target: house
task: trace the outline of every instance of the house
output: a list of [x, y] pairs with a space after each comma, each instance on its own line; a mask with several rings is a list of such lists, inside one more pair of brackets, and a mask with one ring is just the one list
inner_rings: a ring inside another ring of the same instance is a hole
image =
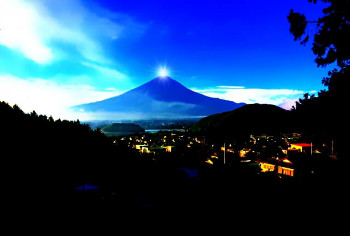
[[294, 169], [282, 166], [278, 166], [278, 174], [290, 176], [292, 176], [290, 177], [294, 176]]
[[214, 164], [213, 161], [208, 158], [207, 158], [205, 162], [206, 163], [212, 165]]
[[218, 159], [218, 157], [217, 153], [213, 153], [211, 156], [212, 159]]
[[282, 159], [275, 160], [271, 162], [259, 162], [259, 165], [261, 169], [261, 172], [275, 172], [280, 175], [288, 176], [292, 177], [294, 176], [294, 172], [293, 163], [289, 160], [286, 158]]
[[274, 170], [276, 170], [276, 166], [273, 164], [272, 164], [265, 162], [260, 162], [259, 165], [260, 167], [262, 172], [276, 171]]
[[309, 152], [312, 148], [312, 142], [311, 144], [307, 143], [293, 143], [295, 144], [291, 144], [291, 148], [289, 149], [293, 150], [297, 150], [301, 152]]
[[164, 147], [167, 153], [168, 152], [172, 152], [172, 151], [174, 147], [175, 146], [166, 146]]
[[142, 144], [137, 144], [136, 147], [137, 150], [141, 150], [146, 147], [148, 148], [148, 145]]
[[150, 153], [151, 151], [149, 150], [149, 146], [144, 144], [137, 144], [135, 148], [141, 152], [142, 153]]
[[140, 149], [141, 153], [151, 153], [151, 152], [148, 147], [149, 146], [143, 146], [141, 150]]
[[246, 157], [246, 154], [251, 151], [251, 150], [247, 148], [243, 148], [243, 149], [239, 151], [239, 156], [242, 158]]

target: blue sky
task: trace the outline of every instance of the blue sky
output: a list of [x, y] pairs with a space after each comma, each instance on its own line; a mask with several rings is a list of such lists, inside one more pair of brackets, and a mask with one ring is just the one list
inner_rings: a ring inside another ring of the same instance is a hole
[[[19, 106], [26, 111], [35, 110], [40, 113], [68, 119], [83, 118], [67, 112], [67, 108], [78, 104], [100, 100], [117, 95], [143, 84], [156, 76], [159, 68], [166, 66], [171, 77], [189, 88], [207, 95], [235, 101], [251, 103], [256, 102], [273, 104], [288, 108], [306, 92], [313, 92], [324, 89], [321, 80], [331, 68], [317, 68], [311, 48], [311, 42], [305, 46], [295, 42], [289, 32], [289, 24], [286, 17], [291, 9], [302, 12], [310, 19], [317, 20], [322, 14], [325, 3], [312, 4], [305, 0], [264, 1], [202, 0], [135, 1], [125, 0], [114, 1], [96, 0], [0, 0], [0, 99]], [[315, 32], [315, 25], [308, 28], [311, 34]]]

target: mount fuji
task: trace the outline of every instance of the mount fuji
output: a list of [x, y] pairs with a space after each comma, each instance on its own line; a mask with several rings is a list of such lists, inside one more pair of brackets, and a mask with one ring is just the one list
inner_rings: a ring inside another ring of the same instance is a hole
[[138, 87], [118, 96], [96, 102], [78, 105], [71, 108], [76, 111], [92, 114], [95, 119], [115, 120], [122, 119], [167, 119], [172, 120], [176, 119], [199, 118], [210, 115], [223, 112], [230, 111], [245, 105], [244, 103], [237, 103], [230, 101], [209, 97], [193, 91], [187, 88], [172, 78], [166, 76], [164, 77], [158, 77]]

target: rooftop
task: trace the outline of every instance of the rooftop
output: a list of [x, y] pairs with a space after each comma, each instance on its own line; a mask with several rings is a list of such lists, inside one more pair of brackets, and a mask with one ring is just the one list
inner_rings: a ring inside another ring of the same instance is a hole
[[312, 145], [313, 144], [305, 143], [293, 143], [295, 144], [291, 144], [291, 145], [303, 147], [311, 147]]

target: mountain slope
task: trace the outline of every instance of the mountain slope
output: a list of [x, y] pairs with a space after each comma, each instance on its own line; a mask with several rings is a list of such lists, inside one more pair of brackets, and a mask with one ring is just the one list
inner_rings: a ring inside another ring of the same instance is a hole
[[111, 116], [116, 116], [114, 119], [119, 116], [123, 115], [135, 118], [135, 115], [141, 119], [148, 118], [169, 118], [173, 119], [180, 118], [201, 117], [217, 113], [233, 110], [245, 104], [242, 103], [237, 103], [221, 99], [208, 97], [188, 89], [178, 82], [168, 77], [157, 77], [149, 82], [118, 96], [107, 99], [102, 101], [75, 106], [74, 109], [85, 112], [99, 113], [103, 116], [110, 116], [104, 118], [111, 119]]

